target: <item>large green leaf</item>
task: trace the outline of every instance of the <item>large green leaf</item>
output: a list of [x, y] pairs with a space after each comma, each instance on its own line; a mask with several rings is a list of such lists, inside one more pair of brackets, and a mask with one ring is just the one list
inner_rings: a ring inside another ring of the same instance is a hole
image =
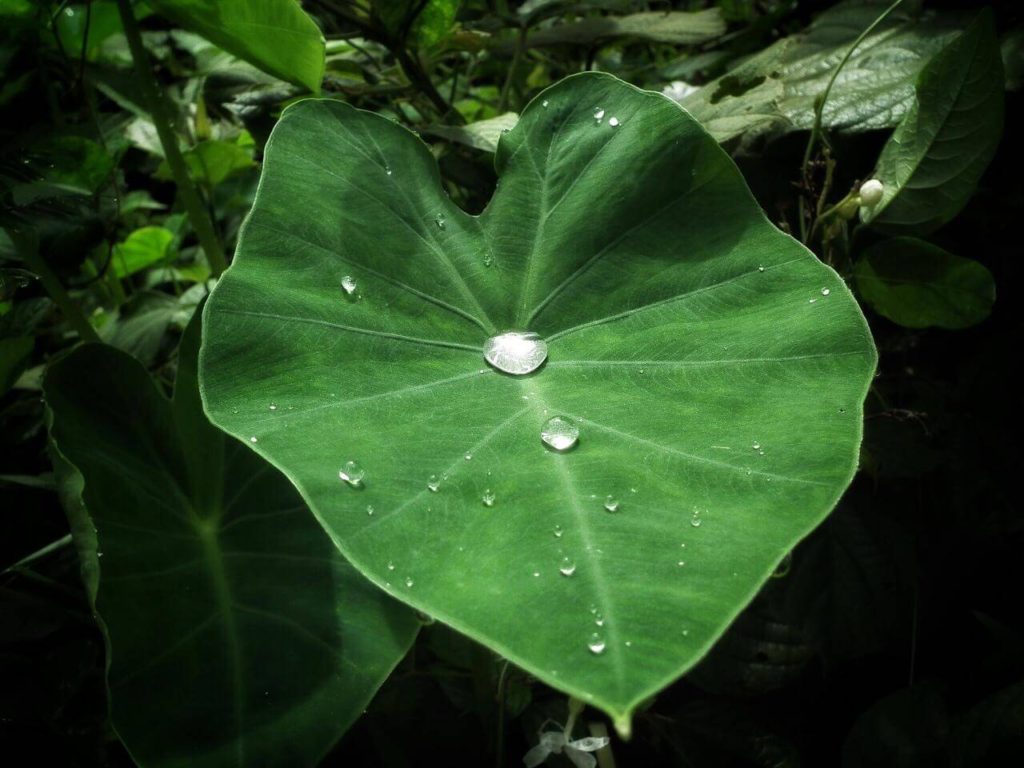
[[322, 33], [296, 0], [200, 0], [149, 0], [150, 4], [161, 14], [188, 29], [201, 35], [225, 50], [277, 77], [304, 87], [315, 93], [319, 93], [324, 69], [325, 43]]
[[[876, 19], [889, 3], [845, 2], [821, 14], [806, 31], [781, 40], [680, 101], [721, 142], [743, 135], [747, 137], [810, 129], [814, 121], [814, 100], [822, 95], [835, 68], [859, 35]], [[915, 3], [906, 3], [862, 41], [837, 78], [823, 112], [823, 125], [849, 133], [896, 126], [913, 102], [915, 78], [929, 59], [961, 30], [956, 16], [914, 10]]]
[[921, 73], [916, 86], [916, 102], [883, 148], [874, 175], [885, 184], [882, 199], [874, 208], [861, 208], [861, 219], [887, 231], [909, 234], [927, 234], [951, 220], [967, 202], [996, 151], [1003, 128], [1003, 74], [993, 15], [987, 9], [953, 42], [935, 57]]
[[878, 243], [867, 250], [855, 265], [854, 274], [859, 293], [880, 314], [902, 325], [913, 328], [935, 326], [953, 329], [969, 327], [982, 321], [989, 315], [996, 296], [996, 287], [991, 273], [980, 263], [957, 256], [919, 239], [907, 237], [897, 237]]
[[356, 717], [412, 641], [416, 624], [411, 614], [373, 588], [342, 559], [287, 481], [249, 450], [212, 427], [202, 414], [195, 377], [199, 329], [194, 321], [183, 344], [174, 401], [165, 400], [142, 366], [120, 351], [99, 344], [81, 347], [50, 367], [43, 386], [52, 417], [51, 433], [58, 455], [56, 467], [74, 497], [79, 489], [86, 509], [72, 503], [68, 508], [87, 575], [100, 571], [96, 608], [107, 630], [110, 645], [109, 678], [113, 725], [134, 757], [144, 766], [312, 766]]
[[[635, 705], [680, 675], [701, 657], [793, 544], [825, 517], [853, 475], [861, 433], [861, 405], [876, 361], [872, 342], [857, 304], [837, 275], [765, 219], [732, 162], [705, 131], [673, 102], [600, 73], [570, 77], [537, 96], [497, 148], [498, 189], [483, 215], [464, 214], [442, 191], [435, 162], [424, 144], [396, 123], [333, 101], [306, 101], [287, 109], [269, 141], [263, 178], [236, 257], [209, 303], [200, 371], [208, 414], [288, 474], [350, 561], [389, 592], [497, 650], [551, 685], [586, 698], [612, 714], [624, 729]], [[487, 367], [481, 350], [490, 334], [510, 328], [537, 332], [551, 348], [548, 363], [531, 376], [513, 377]], [[556, 414], [575, 421], [582, 433], [576, 450], [552, 453], [541, 442], [542, 424]], [[350, 459], [363, 464], [366, 480], [356, 489], [338, 479]]]

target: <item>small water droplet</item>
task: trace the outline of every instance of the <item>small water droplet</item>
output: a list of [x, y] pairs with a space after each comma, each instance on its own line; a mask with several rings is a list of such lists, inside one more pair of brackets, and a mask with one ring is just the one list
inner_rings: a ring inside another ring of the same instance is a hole
[[541, 434], [542, 442], [549, 448], [557, 452], [565, 452], [573, 448], [578, 443], [579, 430], [575, 423], [564, 417], [556, 416], [547, 420], [542, 427]]
[[269, 410], [274, 411], [276, 411], [278, 408], [279, 407], [275, 404], [271, 403], [269, 406]]
[[389, 571], [394, 571], [396, 566], [395, 565], [393, 561], [389, 561], [386, 566]]
[[609, 120], [609, 126], [614, 128], [619, 126], [620, 122], [617, 117], [611, 117]]
[[540, 572], [538, 571], [534, 571], [533, 574], [534, 577], [538, 577], [540, 576]]
[[255, 436], [251, 436], [249, 439], [250, 442], [255, 444], [256, 443], [258, 442], [258, 438]]
[[696, 527], [700, 527], [702, 523], [700, 516], [701, 512], [698, 508], [694, 508], [693, 511], [690, 522], [691, 526]]
[[546, 99], [542, 101], [542, 106], [543, 108], [547, 108], [549, 105], [549, 100]]
[[559, 524], [554, 527], [553, 533], [555, 538], [561, 538], [563, 534], [563, 530]]
[[464, 455], [464, 459], [469, 462], [472, 458], [472, 454], [468, 452]]
[[757, 269], [758, 269], [758, 271], [763, 273], [765, 271], [765, 267], [763, 265], [759, 265]]
[[613, 495], [608, 495], [605, 499], [603, 506], [606, 511], [614, 513], [618, 511], [620, 506], [619, 500]]
[[446, 219], [444, 215], [438, 214], [434, 220], [438, 228], [444, 230], [446, 225]]
[[686, 563], [684, 563], [686, 562], [681, 560], [677, 562], [677, 566], [680, 567], [684, 567]]
[[354, 299], [358, 297], [358, 286], [356, 280], [351, 276], [347, 275], [342, 278], [341, 286], [347, 298]]
[[495, 503], [496, 497], [495, 493], [490, 489], [486, 489], [483, 494], [481, 499], [484, 506], [488, 507], [492, 507]]
[[366, 508], [366, 512], [368, 516], [373, 516], [374, 512], [375, 514], [375, 509], [373, 505], [368, 505]]
[[493, 265], [494, 261], [493, 257], [490, 255], [486, 255], [483, 260], [484, 267], [490, 267]]
[[688, 636], [689, 634], [689, 630], [687, 629], [683, 629], [682, 632], [683, 636]]
[[568, 557], [564, 557], [559, 568], [560, 573], [564, 576], [568, 577], [573, 575], [576, 570], [576, 566], [573, 560]]
[[599, 123], [601, 122], [605, 114], [605, 110], [599, 107], [595, 108], [593, 115], [596, 121]]
[[547, 358], [548, 350], [547, 344], [535, 333], [513, 331], [494, 336], [488, 339], [483, 349], [485, 359], [491, 366], [500, 371], [514, 375], [524, 375], [532, 372], [542, 365]]
[[822, 296], [826, 296], [830, 295], [830, 289], [826, 287], [825, 287], [821, 289], [821, 292]]
[[627, 640], [626, 642], [625, 640], [625, 646], [627, 647], [631, 647], [632, 645], [632, 641]]
[[761, 445], [760, 443], [755, 441], [752, 445], [752, 449], [756, 451], [761, 450]]
[[598, 614], [595, 619], [595, 625], [599, 627], [603, 627], [605, 622], [603, 615]]
[[358, 462], [351, 460], [346, 462], [342, 469], [338, 473], [340, 479], [353, 488], [361, 487], [365, 475], [365, 471]]
[[385, 165], [385, 169], [386, 175], [391, 176], [393, 172], [392, 169], [389, 165]]
[[441, 481], [439, 477], [435, 474], [431, 474], [427, 482], [427, 487], [430, 491], [435, 493], [439, 490]]
[[414, 586], [414, 581], [411, 577], [407, 577], [404, 582], [407, 588], [410, 588]]
[[587, 644], [587, 646], [591, 653], [598, 655], [602, 654], [606, 648], [606, 643], [600, 633], [595, 632], [591, 636]]

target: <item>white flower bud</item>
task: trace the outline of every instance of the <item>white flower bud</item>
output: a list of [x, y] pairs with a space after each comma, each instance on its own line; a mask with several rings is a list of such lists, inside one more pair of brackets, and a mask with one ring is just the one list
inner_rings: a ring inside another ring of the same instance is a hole
[[862, 184], [859, 190], [860, 202], [865, 207], [872, 208], [880, 202], [884, 193], [884, 185], [879, 179], [869, 179]]

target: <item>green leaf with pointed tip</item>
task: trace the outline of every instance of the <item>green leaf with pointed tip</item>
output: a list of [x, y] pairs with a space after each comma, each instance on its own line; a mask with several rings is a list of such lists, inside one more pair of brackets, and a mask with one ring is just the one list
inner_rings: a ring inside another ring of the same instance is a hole
[[140, 766], [312, 766], [362, 710], [413, 640], [416, 624], [412, 614], [373, 588], [341, 557], [288, 482], [250, 450], [216, 430], [202, 415], [195, 372], [199, 327], [193, 321], [182, 346], [175, 400], [165, 400], [142, 366], [121, 351], [102, 345], [84, 345], [50, 367], [44, 382], [59, 476], [91, 590], [99, 570], [96, 610], [106, 629], [110, 650], [108, 677], [113, 725]]
[[[587, 73], [568, 78], [537, 96], [495, 153], [500, 186], [481, 216], [466, 215], [444, 195], [435, 162], [425, 145], [399, 125], [334, 101], [305, 101], [287, 109], [269, 141], [261, 186], [232, 265], [210, 298], [201, 362], [201, 386], [210, 418], [235, 435], [259, 437], [255, 449], [290, 476], [344, 553], [371, 579], [403, 600], [501, 653], [546, 682], [600, 706], [626, 730], [633, 707], [692, 667], [748, 601], [785, 553], [827, 515], [853, 475], [861, 436], [861, 406], [875, 365], [875, 351], [858, 305], [837, 275], [765, 219], [732, 162], [697, 122], [664, 96], [638, 90], [609, 75]], [[515, 377], [487, 367], [481, 350], [490, 335], [510, 328], [537, 332], [549, 344], [548, 362], [532, 375]], [[576, 422], [581, 432], [578, 446], [564, 455], [547, 450], [540, 438], [542, 424], [556, 413]], [[338, 474], [348, 460], [360, 461], [367, 475], [361, 488], [347, 487]], [[618, 512], [605, 511], [608, 494], [619, 499]], [[351, 294], [341, 287], [345, 276], [357, 283]]]
[[980, 263], [960, 257], [916, 238], [899, 237], [883, 241], [866, 250], [855, 266], [854, 275], [858, 292], [880, 314], [899, 324], [912, 328], [939, 327], [953, 329], [967, 328], [987, 318], [996, 299], [996, 288], [991, 272]]
[[325, 64], [325, 40], [315, 22], [305, 13], [297, 0], [152, 0], [148, 0], [158, 13], [204, 37], [225, 50], [278, 78], [304, 87], [314, 93], [319, 93]]
[[927, 234], [951, 220], [967, 202], [996, 151], [1002, 133], [1004, 106], [1003, 95], [1004, 79], [993, 14], [986, 8], [958, 38], [936, 55], [922, 71], [916, 84], [916, 101], [884, 147], [873, 175], [884, 183], [883, 199], [873, 208], [861, 208], [861, 220], [885, 231], [904, 234]]

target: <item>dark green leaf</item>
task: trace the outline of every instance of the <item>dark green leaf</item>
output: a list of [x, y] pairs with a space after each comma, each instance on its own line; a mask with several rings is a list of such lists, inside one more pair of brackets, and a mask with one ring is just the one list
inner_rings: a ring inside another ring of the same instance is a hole
[[917, 238], [899, 237], [884, 241], [868, 249], [857, 263], [854, 273], [858, 291], [871, 306], [882, 315], [902, 325], [913, 328], [935, 326], [953, 329], [968, 327], [988, 318], [995, 299], [995, 286], [991, 273], [977, 262], [959, 257]]
[[934, 58], [921, 73], [916, 86], [916, 101], [883, 149], [874, 174], [885, 186], [883, 199], [873, 208], [861, 208], [861, 220], [886, 231], [903, 234], [927, 234], [952, 219], [966, 203], [996, 151], [1003, 128], [1003, 73], [992, 12], [985, 10], [961, 35]]
[[[680, 101], [721, 142], [744, 134], [748, 140], [756, 135], [809, 129], [814, 121], [814, 100], [822, 95], [833, 72], [856, 38], [877, 18], [887, 4], [846, 2], [822, 13], [805, 32], [781, 40]], [[955, 36], [960, 28], [956, 15], [914, 12], [913, 3], [904, 3], [908, 10], [897, 10], [860, 44], [841, 71], [823, 111], [823, 126], [849, 132], [873, 130], [897, 125], [912, 104], [915, 78], [927, 61]]]
[[110, 639], [109, 679], [113, 725], [134, 757], [142, 766], [312, 766], [362, 711], [370, 697], [408, 647], [417, 626], [412, 615], [374, 589], [342, 559], [287, 481], [247, 448], [212, 428], [201, 411], [195, 377], [199, 322], [191, 326], [182, 347], [174, 401], [165, 399], [140, 364], [110, 346], [82, 346], [50, 367], [44, 383], [55, 449], [79, 472], [84, 509], [72, 503], [68, 511], [79, 532], [91, 521], [98, 541], [85, 565], [100, 570], [96, 608]]
[[[855, 470], [863, 399], [876, 358], [864, 319], [839, 277], [765, 219], [729, 158], [695, 121], [671, 101], [603, 74], [573, 76], [539, 95], [500, 142], [495, 159], [501, 184], [482, 216], [468, 216], [443, 194], [434, 160], [420, 140], [389, 120], [334, 101], [305, 101], [287, 110], [270, 138], [262, 183], [232, 265], [208, 306], [202, 377], [207, 407], [214, 421], [236, 435], [259, 437], [256, 449], [288, 474], [352, 562], [383, 588], [503, 654], [541, 679], [609, 711], [625, 729], [632, 708], [695, 664], [793, 544], [828, 514]], [[536, 331], [551, 345], [549, 362], [532, 376], [511, 377], [486, 367], [482, 350], [489, 335], [509, 329]], [[555, 414], [574, 420], [582, 431], [578, 448], [564, 455], [546, 451], [539, 433]], [[365, 483], [350, 489], [338, 476], [350, 459], [365, 465]], [[597, 627], [590, 606], [605, 616]]]
[[18, 336], [20, 337], [0, 338], [0, 395], [5, 394], [14, 383], [26, 366], [34, 345], [34, 339], [29, 336]]
[[205, 37], [225, 50], [283, 80], [303, 86], [313, 93], [319, 93], [323, 74], [325, 43], [322, 33], [296, 0], [216, 0], [148, 0], [158, 12], [184, 27]]

